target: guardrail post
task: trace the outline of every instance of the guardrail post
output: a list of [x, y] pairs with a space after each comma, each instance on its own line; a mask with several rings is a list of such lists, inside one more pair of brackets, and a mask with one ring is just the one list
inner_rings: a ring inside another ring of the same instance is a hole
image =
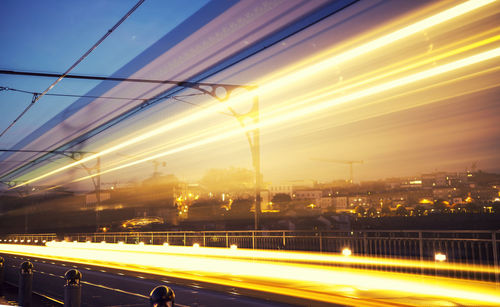
[[368, 256], [368, 241], [367, 234], [368, 234], [365, 230], [363, 233], [363, 256]]
[[319, 233], [319, 252], [322, 253], [323, 251], [323, 238], [321, 230]]
[[495, 281], [497, 288], [500, 284], [499, 277], [500, 272], [499, 271], [499, 264], [497, 244], [496, 231], [492, 231], [492, 247], [493, 255], [494, 267]]
[[19, 280], [18, 297], [18, 301], [20, 306], [28, 307], [31, 306], [32, 300], [32, 292], [33, 270], [33, 264], [28, 261], [21, 263], [20, 270]]
[[150, 303], [152, 307], [174, 307], [175, 295], [173, 291], [173, 290], [166, 286], [161, 285], [163, 286], [158, 286], [153, 289], [150, 294]]
[[3, 290], [4, 276], [4, 258], [2, 257], [0, 257], [0, 296], [4, 295], [3, 294]]
[[252, 231], [252, 249], [255, 249], [255, 233], [256, 232]]
[[421, 272], [422, 276], [424, 274], [424, 270], [422, 264], [424, 259], [423, 254], [423, 240], [422, 231], [420, 231], [418, 232], [419, 240], [419, 257], [421, 265]]
[[81, 307], [81, 280], [82, 274], [78, 270], [72, 269], [66, 272], [65, 275], [66, 284], [64, 286], [64, 307]]

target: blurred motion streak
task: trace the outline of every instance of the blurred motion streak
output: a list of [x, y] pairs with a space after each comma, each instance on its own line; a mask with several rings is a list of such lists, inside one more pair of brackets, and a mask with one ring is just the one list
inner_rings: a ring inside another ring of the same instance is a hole
[[[490, 4], [493, 0], [467, 1], [429, 17], [336, 55], [331, 55], [325, 59], [310, 64], [307, 59], [300, 64], [294, 64], [255, 82], [259, 87], [255, 90], [233, 95], [228, 101], [212, 105], [205, 109], [190, 114], [178, 116], [176, 120], [172, 120], [146, 132], [64, 166], [52, 170], [23, 182], [9, 189], [14, 189], [59, 173], [86, 162], [104, 156], [172, 130], [203, 119], [209, 116], [251, 101], [252, 97], [265, 95], [278, 96], [282, 91], [286, 91], [292, 86], [318, 77], [341, 64], [368, 54], [415, 34], [421, 32]], [[362, 90], [338, 97], [331, 96], [384, 78], [428, 64], [432, 64], [441, 59], [462, 53], [497, 42], [500, 35], [496, 35], [468, 45], [420, 61], [367, 79], [362, 79], [374, 74], [376, 70], [355, 79], [361, 81], [336, 89], [336, 85], [315, 91], [311, 91], [304, 95], [297, 95], [292, 101], [288, 100], [284, 106], [276, 105], [269, 110], [261, 113], [262, 118], [259, 124], [250, 124], [245, 127], [244, 131], [250, 131], [257, 128], [269, 127], [355, 100], [384, 92], [395, 88], [439, 75], [497, 57], [500, 49], [493, 49], [460, 59], [450, 63], [416, 73]], [[192, 139], [201, 135], [199, 134], [180, 140], [192, 142], [173, 149], [131, 162], [122, 161], [118, 166], [104, 170], [100, 174], [107, 173], [157, 158], [207, 144], [241, 134], [241, 129], [224, 133], [198, 141]], [[212, 130], [206, 130], [205, 135], [219, 132], [223, 127], [217, 127]], [[74, 180], [74, 182], [97, 176], [97, 173]], [[316, 101], [316, 105], [299, 108], [297, 107]], [[147, 155], [144, 151], [140, 156]]]
[[[321, 254], [280, 251], [270, 251], [212, 248], [204, 248], [97, 243], [48, 242], [46, 246], [36, 246], [1, 244], [0, 251], [6, 253], [88, 264], [196, 280], [200, 282], [228, 285], [291, 296], [300, 296], [305, 295], [319, 301], [342, 303], [357, 306], [378, 304], [412, 306], [430, 306], [453, 302], [462, 306], [499, 306], [500, 296], [494, 283], [419, 275], [327, 266], [332, 263], [354, 264], [365, 263], [393, 266], [418, 265], [414, 262], [408, 261]], [[423, 262], [421, 266], [429, 268], [458, 269], [462, 268], [461, 264], [431, 263]], [[471, 266], [462, 266], [468, 270]], [[485, 266], [483, 270], [491, 270]], [[305, 260], [310, 263], [300, 263]]]
[[[312, 114], [336, 106], [350, 102], [373, 95], [392, 90], [399, 87], [430, 78], [472, 65], [480, 63], [500, 56], [500, 47], [446, 64], [378, 85], [331, 100], [322, 101], [323, 95], [316, 96], [309, 100], [301, 100], [300, 105], [316, 100], [320, 100], [320, 102], [314, 105], [296, 109], [291, 111], [279, 109], [274, 112], [270, 112], [262, 116], [259, 124], [249, 124], [241, 130], [247, 131], [251, 131], [258, 128], [273, 126]], [[227, 131], [225, 132], [215, 130], [219, 134], [190, 143], [144, 158], [101, 171], [101, 172], [75, 179], [73, 182], [85, 180], [99, 175], [108, 173], [166, 156], [211, 143], [239, 135], [242, 131], [238, 130]], [[290, 109], [296, 105], [286, 106], [286, 109]], [[275, 113], [278, 114], [272, 118]]]

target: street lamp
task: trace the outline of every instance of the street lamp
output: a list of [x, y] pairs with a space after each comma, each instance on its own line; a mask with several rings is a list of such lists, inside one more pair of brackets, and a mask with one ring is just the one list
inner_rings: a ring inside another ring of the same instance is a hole
[[[235, 118], [246, 131], [245, 134], [250, 148], [255, 175], [255, 201], [254, 224], [254, 229], [258, 231], [260, 222], [261, 200], [260, 192], [262, 184], [262, 180], [260, 154], [260, 129], [257, 127], [260, 121], [259, 104], [258, 96], [255, 96], [252, 101], [252, 105], [249, 111], [244, 113], [239, 113], [230, 106], [226, 106], [231, 115]], [[253, 90], [258, 87], [254, 85], [241, 85], [219, 84], [213, 84], [190, 82], [182, 82], [176, 85], [184, 87], [193, 88], [213, 97], [221, 103], [227, 101], [230, 97], [233, 91], [240, 88], [248, 90]], [[247, 130], [245, 128], [250, 125], [254, 125], [255, 129]]]

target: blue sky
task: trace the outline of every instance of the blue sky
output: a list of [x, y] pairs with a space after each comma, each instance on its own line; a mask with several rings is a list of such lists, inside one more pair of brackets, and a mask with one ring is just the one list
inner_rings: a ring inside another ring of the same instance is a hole
[[[134, 6], [137, 1], [121, 0], [99, 1], [29, 1], [6, 0], [2, 1], [0, 13], [0, 40], [2, 44], [0, 51], [0, 69], [20, 70], [57, 73], [65, 71], [117, 22], [127, 12]], [[208, 2], [198, 0], [190, 1], [188, 6], [182, 1], [147, 0], [143, 3], [130, 17], [78, 66], [71, 73], [108, 76], [119, 69]], [[77, 99], [45, 96], [0, 140], [0, 147], [10, 147], [18, 141], [19, 135], [25, 135], [72, 103]], [[31, 101], [30, 95], [3, 91], [0, 95], [0, 113], [2, 117], [0, 124], [2, 131]], [[7, 76], [0, 74], [0, 86], [23, 89], [30, 91], [44, 91], [54, 79]], [[56, 93], [85, 94], [98, 83], [64, 80], [50, 92]]]

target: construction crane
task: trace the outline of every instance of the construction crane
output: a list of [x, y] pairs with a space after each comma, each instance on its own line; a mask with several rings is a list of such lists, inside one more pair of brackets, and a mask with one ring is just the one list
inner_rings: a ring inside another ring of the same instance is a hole
[[158, 177], [160, 173], [158, 171], [159, 166], [165, 167], [166, 166], [166, 162], [160, 162], [156, 160], [150, 160], [152, 161], [148, 161], [154, 164], [154, 170], [153, 177]]
[[352, 185], [353, 181], [353, 164], [357, 163], [361, 164], [365, 163], [361, 160], [339, 160], [333, 159], [315, 158], [311, 158], [311, 160], [319, 161], [323, 162], [336, 163], [345, 164], [349, 164], [350, 168], [350, 177], [349, 181]]

